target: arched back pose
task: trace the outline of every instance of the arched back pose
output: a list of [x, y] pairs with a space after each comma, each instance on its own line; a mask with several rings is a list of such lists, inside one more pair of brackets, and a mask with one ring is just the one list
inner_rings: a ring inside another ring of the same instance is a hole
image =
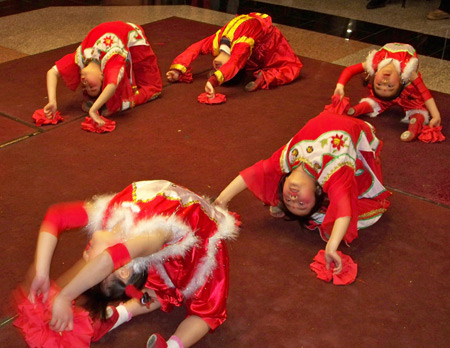
[[212, 54], [214, 58], [213, 63], [214, 72], [208, 80], [205, 87], [205, 91], [210, 97], [214, 97], [216, 87], [230, 80], [243, 69], [252, 72], [255, 80], [247, 84], [245, 88], [248, 92], [260, 89], [266, 89], [291, 82], [299, 76], [302, 64], [279, 29], [273, 26], [271, 17], [265, 14], [257, 13], [237, 16], [214, 34], [190, 46], [174, 60], [166, 76], [170, 82], [175, 82], [181, 79], [186, 75], [190, 75], [191, 71], [190, 65], [199, 55]]
[[342, 239], [348, 244], [358, 236], [358, 229], [369, 226], [377, 221], [388, 207], [390, 203], [385, 199], [391, 195], [382, 184], [381, 170], [379, 156], [382, 144], [375, 136], [373, 127], [364, 121], [340, 115], [332, 111], [326, 110], [306, 124], [287, 144], [283, 146], [269, 158], [259, 162], [241, 172], [221, 193], [214, 203], [225, 208], [233, 197], [247, 188], [259, 199], [269, 206], [271, 214], [276, 217], [283, 217], [287, 214], [302, 217], [306, 226], [311, 229], [318, 228], [323, 239], [327, 241], [325, 256], [328, 267], [333, 261], [336, 266], [334, 271], [337, 275], [342, 269], [342, 263], [337, 251]]
[[129, 320], [133, 316], [150, 312], [158, 308], [168, 312], [175, 306], [187, 305], [187, 316], [167, 343], [159, 334], [151, 335], [147, 347], [190, 347], [210, 331], [215, 329], [225, 321], [229, 281], [229, 265], [226, 241], [235, 238], [238, 232], [235, 218], [225, 210], [214, 206], [201, 197], [184, 188], [163, 180], [135, 182], [116, 195], [96, 197], [91, 201], [55, 205], [49, 209], [40, 229], [35, 260], [36, 274], [33, 279], [30, 291], [30, 300], [35, 301], [37, 295], [42, 294], [45, 300], [49, 290], [49, 270], [54, 249], [60, 232], [66, 229], [87, 226], [92, 236], [90, 244], [84, 255], [87, 263], [81, 270], [61, 291], [54, 299], [50, 327], [55, 331], [71, 330], [73, 326], [71, 301], [89, 289], [96, 287], [107, 300], [122, 296], [128, 284], [145, 284], [144, 290], [153, 300], [147, 308], [134, 299], [116, 307], [108, 307], [104, 320], [95, 322], [93, 341], [97, 340], [110, 330]]
[[[45, 115], [50, 118], [57, 110], [56, 86], [60, 76], [69, 89], [74, 91], [81, 84], [83, 89], [84, 101], [82, 107], [98, 125], [102, 126], [104, 122], [97, 113], [98, 112], [104, 116], [139, 105], [157, 97], [161, 93], [162, 87], [161, 76], [156, 57], [145, 35], [144, 31], [139, 25], [118, 21], [101, 24], [91, 30], [74, 53], [69, 54], [57, 61], [47, 74], [48, 103], [44, 108]], [[105, 105], [106, 109], [100, 109]]]
[[439, 111], [431, 94], [423, 82], [418, 65], [419, 63], [415, 49], [410, 44], [394, 43], [388, 43], [378, 50], [374, 50], [370, 52], [365, 62], [345, 68], [341, 74], [334, 93], [344, 97], [344, 87], [350, 78], [365, 71], [369, 79], [369, 95], [358, 104], [348, 110], [348, 115], [353, 116], [364, 114], [374, 117], [394, 105], [400, 105], [406, 114], [402, 121], [410, 124], [408, 130], [402, 133], [401, 140], [408, 142], [413, 140], [420, 134], [423, 125], [429, 123], [430, 127], [440, 127], [441, 119]]

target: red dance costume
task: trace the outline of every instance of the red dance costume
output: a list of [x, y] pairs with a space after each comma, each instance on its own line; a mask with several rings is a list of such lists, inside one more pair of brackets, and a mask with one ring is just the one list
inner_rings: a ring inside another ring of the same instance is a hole
[[107, 109], [111, 113], [127, 109], [146, 102], [153, 97], [161, 92], [162, 88], [161, 76], [156, 57], [145, 35], [144, 31], [139, 25], [117, 21], [100, 24], [91, 30], [74, 53], [65, 56], [56, 62], [56, 67], [68, 88], [75, 90], [80, 83], [80, 71], [93, 60], [99, 63], [103, 76], [103, 89], [109, 84], [117, 85], [115, 95], [106, 102]]
[[[375, 97], [372, 90], [372, 86], [369, 86], [370, 95], [359, 102], [361, 103], [366, 102], [370, 105], [369, 109], [362, 113], [367, 113], [370, 117], [375, 117], [387, 109], [395, 105], [400, 105], [407, 114], [401, 122], [408, 123], [413, 115], [422, 114], [426, 125], [429, 121], [430, 117], [424, 102], [432, 97], [429, 91], [421, 92], [410, 80], [411, 73], [416, 72], [421, 80], [420, 72], [418, 72], [418, 58], [415, 50], [410, 44], [394, 43], [388, 43], [378, 50], [371, 51], [365, 61], [366, 72], [369, 76], [373, 77], [378, 70], [390, 63], [393, 62], [404, 84], [404, 88], [400, 95], [395, 99], [391, 101], [384, 101]], [[344, 86], [350, 77], [364, 72], [363, 64], [358, 64], [344, 69], [338, 82], [343, 84]], [[346, 72], [351, 72], [347, 78], [342, 79]]]
[[[76, 203], [62, 206], [63, 210], [57, 210], [59, 215], [64, 214], [65, 218], [53, 218], [52, 225], [61, 226], [58, 230], [86, 226], [91, 233], [99, 230], [120, 231], [120, 243], [139, 235], [152, 233], [156, 230], [170, 230], [173, 234], [173, 239], [158, 252], [146, 257], [139, 258], [131, 261], [134, 271], [139, 272], [147, 268], [149, 272], [146, 287], [155, 291], [163, 311], [169, 311], [175, 306], [180, 306], [185, 303], [188, 315], [196, 315], [203, 319], [213, 330], [226, 320], [226, 305], [229, 283], [229, 261], [226, 240], [237, 237], [238, 230], [235, 218], [230, 213], [209, 203], [203, 198], [186, 189], [164, 180], [135, 182], [116, 195], [98, 197], [91, 203], [95, 206], [89, 217], [83, 217], [82, 204]], [[52, 216], [57, 215], [51, 208]]]
[[290, 83], [299, 76], [302, 64], [279, 29], [273, 26], [271, 17], [265, 14], [255, 13], [250, 14], [238, 16], [214, 34], [190, 46], [174, 60], [170, 68], [178, 70], [182, 73], [181, 78], [191, 70], [190, 65], [199, 55], [211, 54], [216, 58], [222, 49], [230, 55], [230, 60], [226, 63], [208, 79], [214, 87], [232, 79], [242, 68], [252, 72], [256, 79], [261, 72], [261, 85], [257, 87], [264, 90], [270, 87]]
[[277, 151], [268, 159], [258, 162], [240, 173], [248, 187], [260, 200], [269, 205], [276, 206], [279, 202], [277, 192], [280, 179], [284, 173], [289, 173], [299, 165], [321, 185], [329, 200], [329, 205], [326, 210], [313, 214], [310, 228], [318, 227], [323, 239], [328, 240], [335, 221], [338, 217], [351, 216], [351, 222], [344, 238], [345, 242], [349, 243], [358, 236], [358, 229], [367, 227], [375, 223], [387, 209], [390, 204], [386, 199], [391, 195], [382, 184], [381, 168], [379, 162], [379, 154], [383, 143], [375, 136], [373, 127], [362, 120], [343, 116], [330, 111], [326, 110], [306, 124], [288, 143]]

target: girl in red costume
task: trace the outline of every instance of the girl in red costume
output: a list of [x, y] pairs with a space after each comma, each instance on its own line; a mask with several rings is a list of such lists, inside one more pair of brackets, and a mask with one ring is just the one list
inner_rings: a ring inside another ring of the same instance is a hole
[[271, 215], [275, 217], [283, 217], [287, 215], [302, 217], [306, 227], [313, 229], [318, 227], [322, 238], [327, 241], [325, 252], [327, 268], [334, 262], [334, 273], [339, 274], [342, 269], [342, 262], [337, 250], [342, 240], [349, 243], [358, 236], [358, 229], [367, 227], [375, 223], [388, 208], [389, 203], [386, 199], [391, 195], [383, 186], [379, 159], [382, 143], [375, 135], [373, 127], [367, 123], [358, 119], [343, 116], [328, 109], [312, 119], [284, 146], [267, 159], [259, 162], [241, 172], [221, 193], [214, 203], [225, 208], [234, 196], [247, 188], [259, 199], [270, 206]]
[[49, 119], [57, 110], [56, 88], [59, 77], [61, 76], [67, 87], [74, 91], [81, 83], [86, 100], [94, 98], [94, 103], [90, 100], [84, 102], [82, 107], [99, 126], [103, 126], [105, 122], [101, 118], [98, 113], [102, 106], [106, 104], [106, 110], [102, 110], [101, 114], [107, 116], [115, 112], [127, 109], [146, 102], [157, 97], [161, 93], [162, 85], [160, 72], [156, 58], [142, 28], [135, 24], [117, 21], [104, 23], [91, 30], [74, 53], [65, 56], [56, 62], [47, 74], [48, 104], [43, 108], [46, 115]]
[[273, 26], [271, 17], [265, 14], [257, 13], [249, 13], [251, 14], [238, 16], [214, 34], [188, 47], [183, 53], [176, 57], [166, 75], [170, 82], [181, 81], [190, 79], [191, 73], [190, 65], [199, 55], [212, 54], [214, 58], [213, 63], [214, 72], [206, 83], [205, 90], [209, 97], [213, 98], [215, 94], [215, 88], [230, 80], [242, 69], [252, 72], [255, 80], [247, 84], [245, 88], [248, 92], [260, 89], [268, 89], [275, 86], [290, 83], [299, 76], [302, 64], [279, 29]]
[[357, 116], [364, 114], [374, 117], [394, 105], [400, 105], [406, 113], [402, 121], [409, 124], [408, 130], [402, 133], [401, 140], [408, 142], [416, 138], [422, 130], [422, 126], [429, 123], [429, 127], [440, 127], [441, 117], [433, 97], [425, 85], [418, 70], [418, 59], [415, 50], [411, 45], [398, 43], [388, 43], [378, 50], [371, 51], [365, 62], [345, 68], [338, 81], [334, 94], [345, 96], [344, 87], [350, 78], [365, 71], [369, 79], [369, 96], [363, 99], [356, 105], [348, 110], [348, 115]]
[[50, 327], [53, 331], [62, 332], [73, 329], [72, 301], [88, 289], [97, 286], [106, 298], [121, 297], [127, 284], [141, 284], [144, 277], [146, 298], [151, 300], [148, 306], [144, 306], [134, 299], [116, 307], [108, 307], [103, 321], [94, 322], [94, 341], [99, 339], [108, 331], [129, 320], [134, 316], [150, 312], [158, 308], [168, 312], [175, 306], [181, 306], [184, 302], [187, 307], [187, 316], [167, 342], [158, 334], [151, 335], [146, 347], [167, 347], [171, 348], [190, 347], [210, 331], [215, 329], [225, 321], [229, 279], [229, 266], [226, 241], [235, 238], [238, 232], [235, 218], [225, 210], [214, 206], [201, 197], [166, 180], [135, 182], [116, 195], [96, 197], [92, 201], [58, 204], [49, 209], [40, 229], [35, 260], [35, 273], [30, 290], [30, 299], [34, 301], [41, 296], [46, 300], [49, 290], [49, 272], [52, 255], [57, 243], [59, 233], [67, 229], [87, 226], [91, 237], [90, 245], [84, 256], [87, 262], [81, 270], [61, 291], [54, 299]]

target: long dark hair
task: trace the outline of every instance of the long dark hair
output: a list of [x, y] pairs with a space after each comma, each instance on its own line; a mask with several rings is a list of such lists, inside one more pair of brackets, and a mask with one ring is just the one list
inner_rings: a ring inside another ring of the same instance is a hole
[[116, 300], [125, 300], [129, 298], [125, 294], [125, 290], [126, 286], [131, 284], [140, 289], [145, 285], [148, 275], [148, 270], [146, 269], [142, 272], [133, 272], [130, 277], [127, 283], [124, 282], [115, 275], [113, 281], [109, 281], [106, 288], [102, 282], [84, 292], [86, 299], [84, 306], [90, 313], [91, 317], [97, 318], [98, 317], [102, 320], [106, 320], [106, 309], [109, 303], [110, 302]]
[[277, 194], [280, 202], [278, 206], [285, 214], [286, 220], [297, 220], [300, 224], [305, 225], [311, 220], [311, 216], [320, 210], [323, 205], [325, 196], [326, 195], [323, 190], [319, 183], [316, 180], [315, 199], [315, 203], [309, 214], [302, 216], [296, 215], [289, 211], [287, 207], [284, 202], [283, 193], [283, 188], [286, 180], [291, 173], [288, 173], [281, 176], [278, 186]]

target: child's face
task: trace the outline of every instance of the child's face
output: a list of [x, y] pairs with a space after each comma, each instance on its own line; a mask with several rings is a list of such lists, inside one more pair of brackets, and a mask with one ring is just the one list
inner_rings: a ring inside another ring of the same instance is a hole
[[283, 199], [284, 203], [289, 211], [295, 215], [300, 216], [305, 216], [309, 214], [314, 206], [316, 201], [315, 196], [315, 181], [310, 177], [305, 177], [296, 175], [295, 171], [288, 177], [287, 177], [283, 187]]
[[390, 63], [375, 73], [373, 87], [375, 91], [379, 96], [388, 98], [393, 96], [397, 94], [399, 89], [401, 86], [400, 76], [393, 63]]
[[226, 63], [227, 63], [230, 58], [230, 55], [222, 51], [220, 51], [219, 55], [214, 58], [213, 62], [213, 66], [214, 70], [218, 70]]
[[102, 78], [101, 74], [96, 74], [88, 72], [82, 72], [81, 75], [81, 83], [83, 87], [83, 88], [87, 93], [88, 95], [92, 97], [96, 97], [100, 94], [102, 85]]

